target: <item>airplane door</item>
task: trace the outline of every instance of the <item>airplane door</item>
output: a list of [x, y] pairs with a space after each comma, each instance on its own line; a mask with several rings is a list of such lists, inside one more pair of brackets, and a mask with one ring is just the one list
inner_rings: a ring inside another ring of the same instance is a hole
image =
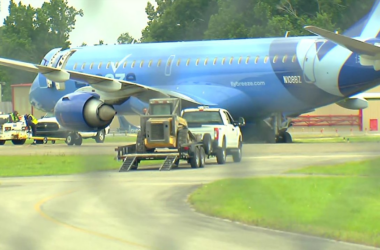
[[303, 63], [303, 78], [306, 83], [314, 83], [315, 81], [315, 71], [314, 73], [315, 60], [317, 52], [317, 43], [312, 43], [307, 52], [305, 55], [305, 57]]
[[165, 71], [165, 76], [170, 76], [171, 74], [172, 66], [174, 62], [175, 56], [176, 55], [171, 55], [168, 59], [166, 64]]

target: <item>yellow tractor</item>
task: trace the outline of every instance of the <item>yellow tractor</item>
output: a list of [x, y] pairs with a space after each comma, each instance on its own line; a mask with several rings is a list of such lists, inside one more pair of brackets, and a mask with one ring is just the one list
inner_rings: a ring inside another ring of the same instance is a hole
[[176, 98], [162, 98], [158, 99], [151, 99], [149, 102], [149, 107], [146, 113], [140, 117], [140, 130], [137, 135], [136, 148], [137, 153], [149, 153], [154, 152], [156, 148], [170, 148], [168, 149], [180, 148], [180, 145], [196, 141], [196, 139], [188, 129], [186, 120], [180, 116], [181, 110], [181, 100]]

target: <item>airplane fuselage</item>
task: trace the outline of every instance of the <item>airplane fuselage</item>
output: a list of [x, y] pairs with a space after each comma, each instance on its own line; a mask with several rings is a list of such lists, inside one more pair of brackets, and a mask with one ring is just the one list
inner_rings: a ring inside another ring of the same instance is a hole
[[[248, 39], [138, 44], [93, 46], [73, 48], [77, 50], [67, 60], [63, 68], [85, 73], [134, 82], [144, 85], [177, 92], [193, 97], [229, 110], [234, 117], [244, 117], [248, 120], [267, 117], [273, 113], [297, 114], [344, 99], [344, 98], [375, 86], [380, 78], [380, 74], [371, 67], [364, 67], [359, 63], [355, 54], [348, 50], [316, 36], [307, 37]], [[33, 84], [30, 94], [30, 102], [39, 109], [51, 112], [59, 98], [89, 84], [71, 80], [66, 82], [64, 90], [56, 90], [54, 83], [50, 84], [44, 75], [39, 74]], [[137, 102], [132, 98], [121, 105], [115, 107], [119, 114], [128, 114], [133, 112], [133, 102]], [[52, 50], [45, 57], [41, 64], [46, 66], [56, 50]], [[57, 58], [65, 54], [68, 50], [59, 52]]]

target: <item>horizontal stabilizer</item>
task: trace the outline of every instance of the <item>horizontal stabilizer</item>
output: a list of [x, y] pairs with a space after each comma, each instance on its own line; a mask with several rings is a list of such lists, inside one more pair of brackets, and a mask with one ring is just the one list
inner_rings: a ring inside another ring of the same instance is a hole
[[359, 54], [362, 55], [368, 56], [372, 58], [376, 57], [380, 58], [380, 47], [357, 40], [349, 37], [331, 32], [314, 26], [305, 26], [304, 28], [312, 33], [323, 37], [341, 46], [346, 48], [351, 51]]

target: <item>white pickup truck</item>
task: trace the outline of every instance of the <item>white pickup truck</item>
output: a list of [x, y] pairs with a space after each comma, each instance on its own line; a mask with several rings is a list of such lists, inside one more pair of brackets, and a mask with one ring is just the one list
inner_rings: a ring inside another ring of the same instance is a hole
[[192, 108], [182, 110], [181, 115], [188, 123], [188, 127], [191, 133], [203, 140], [206, 155], [211, 156], [216, 156], [218, 164], [225, 164], [227, 155], [232, 155], [234, 162], [240, 162], [242, 157], [242, 136], [240, 126], [245, 126], [245, 121], [243, 117], [239, 118], [238, 122], [235, 122], [230, 114], [227, 110], [219, 108], [202, 107]]

